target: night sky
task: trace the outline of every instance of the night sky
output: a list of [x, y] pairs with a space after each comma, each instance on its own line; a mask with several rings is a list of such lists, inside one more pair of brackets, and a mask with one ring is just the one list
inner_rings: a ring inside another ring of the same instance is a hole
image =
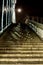
[[42, 16], [43, 16], [43, 2], [40, 0], [41, 1], [37, 0], [32, 1], [34, 0], [17, 0], [16, 8], [20, 7], [29, 15]]

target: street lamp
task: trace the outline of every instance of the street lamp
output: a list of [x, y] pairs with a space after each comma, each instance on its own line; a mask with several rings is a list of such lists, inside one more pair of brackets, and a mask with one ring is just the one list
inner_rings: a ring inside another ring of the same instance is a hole
[[21, 7], [20, 9], [19, 7], [17, 10], [18, 13], [21, 13], [22, 11]]

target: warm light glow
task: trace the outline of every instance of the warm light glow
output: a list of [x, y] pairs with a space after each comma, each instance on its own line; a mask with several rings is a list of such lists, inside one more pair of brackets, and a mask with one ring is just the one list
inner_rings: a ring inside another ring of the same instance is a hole
[[16, 10], [20, 13], [22, 12], [22, 9], [20, 8]]

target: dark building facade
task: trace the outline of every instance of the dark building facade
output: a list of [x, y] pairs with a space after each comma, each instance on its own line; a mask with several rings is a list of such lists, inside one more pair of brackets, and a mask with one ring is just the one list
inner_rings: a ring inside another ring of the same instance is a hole
[[15, 19], [15, 6], [16, 0], [0, 0], [0, 33], [2, 33], [7, 27], [11, 25], [11, 23], [15, 23], [17, 21], [13, 19]]

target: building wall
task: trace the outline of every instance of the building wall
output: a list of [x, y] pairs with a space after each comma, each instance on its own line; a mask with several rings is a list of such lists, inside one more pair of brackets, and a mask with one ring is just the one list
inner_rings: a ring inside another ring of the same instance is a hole
[[2, 33], [7, 27], [11, 25], [11, 23], [16, 23], [15, 17], [16, 19], [15, 14], [15, 5], [16, 1], [14, 0], [0, 0], [1, 1], [0, 4], [0, 33]]

